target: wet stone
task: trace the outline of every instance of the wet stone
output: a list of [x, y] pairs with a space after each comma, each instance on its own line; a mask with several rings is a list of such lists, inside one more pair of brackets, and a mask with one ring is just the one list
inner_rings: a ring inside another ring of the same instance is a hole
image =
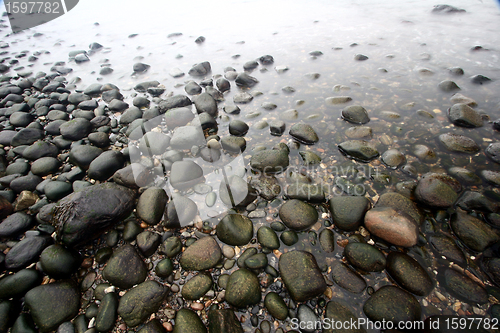
[[149, 257], [155, 253], [157, 249], [161, 242], [161, 236], [154, 232], [149, 231], [145, 231], [139, 234], [138, 234], [136, 238], [137, 246], [141, 252], [145, 257]]
[[375, 247], [371, 245], [364, 243], [349, 243], [344, 249], [344, 254], [350, 264], [366, 272], [378, 272], [383, 270], [386, 266], [386, 259], [383, 253]]
[[316, 209], [311, 205], [296, 199], [292, 199], [283, 204], [280, 209], [279, 214], [280, 218], [286, 226], [291, 229], [299, 231], [304, 230], [309, 228], [318, 221], [318, 213]]
[[291, 246], [297, 243], [299, 239], [297, 234], [295, 231], [291, 230], [285, 230], [280, 236], [281, 241], [286, 245], [289, 246]]
[[365, 303], [363, 307], [363, 311], [370, 320], [375, 321], [390, 321], [396, 324], [400, 322], [404, 322], [420, 320], [421, 316], [421, 306], [414, 296], [395, 286], [384, 286], [375, 292]]
[[131, 212], [135, 203], [135, 192], [127, 188], [111, 183], [105, 183], [87, 187], [80, 191], [67, 196], [58, 202], [54, 210], [54, 222], [60, 226], [58, 233], [59, 239], [64, 243], [71, 246], [80, 245], [87, 242], [96, 237], [107, 228], [126, 216]]
[[44, 249], [40, 256], [40, 264], [44, 273], [56, 279], [65, 278], [69, 278], [72, 274], [76, 272], [79, 267], [81, 262], [81, 258], [78, 252], [71, 249], [68, 249], [58, 244], [53, 244]]
[[446, 133], [439, 136], [439, 140], [445, 147], [447, 149], [453, 152], [465, 153], [472, 154], [479, 152], [480, 148], [475, 141], [470, 138], [466, 136], [457, 134], [450, 133]]
[[239, 93], [235, 94], [233, 98], [233, 102], [236, 104], [245, 104], [250, 103], [253, 99], [255, 97], [250, 94], [245, 92], [242, 93]]
[[30, 264], [38, 260], [39, 257], [43, 250], [53, 242], [52, 238], [46, 235], [40, 234], [42, 235], [35, 235], [28, 237], [26, 237], [11, 248], [9, 252], [5, 256], [5, 269], [12, 271], [16, 271], [26, 267]]
[[267, 200], [271, 200], [277, 197], [281, 192], [281, 186], [278, 180], [272, 175], [267, 174], [263, 174], [257, 179], [252, 179], [251, 183], [253, 187], [257, 189], [261, 197]]
[[484, 222], [475, 217], [467, 214], [460, 210], [458, 210], [456, 214], [453, 214], [450, 220], [450, 225], [453, 231], [457, 236], [466, 246], [474, 251], [481, 252], [483, 251], [500, 240], [500, 236], [497, 231]]
[[455, 91], [460, 90], [460, 88], [455, 82], [448, 80], [444, 80], [438, 84], [438, 88], [444, 92], [451, 92]]
[[315, 184], [301, 183], [297, 181], [286, 188], [286, 195], [291, 199], [297, 199], [303, 201], [313, 202], [316, 203], [320, 203], [325, 201], [325, 194], [321, 186], [322, 185]]
[[342, 143], [338, 145], [339, 150], [345, 154], [349, 157], [353, 158], [362, 162], [367, 162], [379, 156], [379, 152], [376, 149], [369, 146], [367, 141], [363, 140], [350, 140]]
[[458, 193], [461, 189], [460, 184], [453, 178], [444, 174], [428, 173], [422, 176], [415, 190], [415, 195], [418, 201], [429, 206], [434, 207], [444, 208], [452, 206], [458, 198]]
[[297, 123], [299, 124], [294, 124], [290, 129], [290, 135], [300, 142], [309, 145], [313, 144], [319, 141], [319, 137], [318, 136], [314, 130], [310, 125], [301, 123]]
[[478, 112], [467, 105], [462, 103], [458, 103], [453, 105], [448, 111], [448, 115], [451, 122], [457, 126], [472, 128], [477, 127], [481, 127], [483, 124], [483, 120], [481, 116]]
[[62, 323], [71, 319], [77, 315], [80, 305], [80, 297], [79, 293], [71, 283], [66, 281], [62, 281], [36, 287], [30, 290], [25, 297], [25, 302], [36, 324], [42, 332], [46, 332], [54, 330]]
[[367, 285], [365, 280], [356, 272], [350, 268], [345, 264], [341, 262], [337, 262], [332, 265], [332, 277], [333, 281], [343, 288], [353, 293], [357, 294], [362, 293], [365, 289]]
[[388, 150], [382, 154], [381, 159], [383, 163], [390, 167], [395, 169], [396, 168], [400, 166], [406, 162], [406, 159], [403, 153], [396, 149], [390, 149]]
[[240, 246], [248, 244], [253, 236], [253, 224], [251, 220], [244, 216], [239, 214], [228, 214], [219, 222], [216, 228], [217, 236], [223, 243], [235, 246]]
[[212, 308], [208, 313], [209, 326], [209, 332], [214, 333], [243, 333], [243, 329], [238, 319], [234, 313], [232, 309], [216, 309]]
[[330, 199], [329, 206], [334, 224], [340, 229], [346, 231], [353, 231], [358, 229], [358, 227], [362, 225], [365, 214], [371, 206], [370, 202], [366, 197], [358, 196], [341, 196]]
[[425, 269], [414, 259], [404, 253], [396, 252], [391, 252], [387, 257], [387, 271], [394, 280], [404, 289], [418, 296], [428, 296], [435, 286], [431, 278]]
[[466, 259], [463, 252], [457, 245], [454, 239], [443, 234], [434, 234], [429, 237], [429, 242], [435, 251], [436, 255], [443, 257], [450, 261], [454, 262], [458, 264], [462, 264], [466, 263]]
[[488, 295], [485, 289], [467, 276], [451, 268], [447, 268], [439, 271], [438, 275], [438, 279], [443, 286], [455, 297], [463, 301], [473, 303], [483, 304], [488, 302]]
[[363, 107], [358, 105], [354, 105], [346, 107], [342, 110], [341, 114], [343, 119], [351, 123], [358, 124], [365, 124], [369, 122], [370, 120], [367, 110]]
[[180, 260], [180, 264], [183, 269], [190, 271], [197, 271], [206, 270], [215, 267], [218, 263], [222, 257], [222, 253], [220, 248], [216, 241], [211, 237], [207, 236], [200, 239], [195, 242], [186, 249], [183, 253]]
[[279, 259], [279, 270], [286, 288], [294, 300], [299, 302], [311, 299], [321, 294], [326, 290], [327, 286], [324, 278], [320, 271], [316, 261], [313, 255], [307, 252], [293, 250], [289, 252], [282, 254]]
[[[358, 318], [353, 312], [350, 307], [345, 300], [339, 299], [333, 299], [327, 304], [325, 316], [325, 319], [329, 319], [331, 323], [338, 322], [354, 322], [354, 323], [358, 322]], [[336, 328], [325, 328], [322, 332], [329, 333], [366, 333], [366, 330], [360, 326], [355, 327], [349, 327], [349, 329], [343, 328], [338, 329]]]
[[229, 131], [231, 135], [238, 136], [243, 136], [248, 132], [249, 128], [249, 126], [244, 122], [240, 120], [232, 120], [229, 124]]
[[246, 142], [245, 138], [241, 137], [229, 136], [225, 136], [220, 140], [223, 149], [231, 153], [239, 153], [243, 152], [246, 148]]
[[174, 269], [174, 266], [170, 258], [165, 258], [158, 262], [155, 268], [155, 271], [156, 275], [162, 278], [166, 278], [172, 274]]
[[320, 162], [321, 164], [321, 159], [318, 155], [313, 152], [309, 151], [303, 151], [299, 152], [299, 154], [301, 157], [304, 165], [309, 166], [314, 165], [318, 165]]
[[264, 305], [270, 314], [275, 318], [279, 320], [285, 320], [288, 316], [288, 308], [286, 304], [282, 298], [278, 294], [274, 292], [269, 292], [266, 296], [264, 300]]
[[243, 87], [247, 87], [249, 88], [255, 86], [259, 81], [254, 77], [244, 72], [239, 74], [238, 74], [235, 80], [236, 85]]
[[0, 299], [20, 298], [24, 296], [26, 292], [39, 285], [40, 285], [43, 279], [43, 275], [38, 271], [34, 269], [23, 269], [18, 272], [14, 274], [4, 276], [0, 281]]
[[346, 136], [351, 139], [370, 139], [372, 136], [372, 128], [367, 126], [357, 126], [355, 127], [351, 127], [346, 130], [345, 133]]
[[278, 238], [274, 230], [267, 226], [262, 226], [258, 229], [257, 234], [257, 239], [260, 244], [265, 248], [270, 249], [278, 249], [280, 245], [279, 242]]
[[133, 286], [144, 281], [146, 277], [147, 273], [146, 265], [133, 247], [129, 245], [125, 245], [115, 251], [103, 271], [103, 277], [112, 284], [120, 288], [125, 289], [131, 288]]
[[149, 224], [152, 225], [159, 223], [163, 216], [168, 199], [167, 195], [163, 189], [155, 187], [151, 187], [144, 191], [139, 198], [136, 208], [137, 215], [144, 221]]
[[254, 154], [251, 159], [250, 164], [253, 169], [259, 170], [265, 173], [270, 173], [283, 172], [287, 168], [289, 164], [289, 160], [288, 151], [283, 149], [274, 149], [270, 150], [266, 150], [260, 151]]
[[29, 229], [33, 224], [33, 220], [31, 216], [23, 212], [18, 212], [9, 216], [3, 220], [0, 224], [0, 237], [11, 237], [19, 234]]
[[465, 191], [456, 203], [456, 207], [457, 206], [467, 211], [471, 211], [476, 210], [491, 213], [499, 211], [500, 207], [498, 203], [493, 202], [484, 195], [478, 192], [472, 191]]
[[452, 168], [448, 169], [448, 173], [453, 177], [462, 182], [471, 185], [478, 185], [482, 183], [481, 178], [478, 176], [473, 172], [465, 168], [457, 167], [450, 167]]
[[134, 327], [145, 321], [150, 315], [158, 310], [166, 294], [166, 289], [158, 283], [154, 281], [145, 281], [127, 292], [120, 300], [117, 312], [129, 327]]
[[241, 268], [230, 275], [226, 288], [225, 298], [228, 303], [236, 307], [240, 308], [259, 303], [261, 300], [261, 294], [259, 280], [255, 274], [245, 268]]
[[489, 145], [485, 150], [486, 155], [492, 160], [497, 163], [500, 163], [500, 143], [493, 143]]
[[198, 274], [186, 282], [183, 287], [181, 292], [183, 297], [188, 300], [196, 300], [204, 296], [210, 289], [212, 285], [212, 280], [210, 276], [205, 274]]
[[373, 234], [395, 245], [406, 247], [414, 246], [417, 242], [419, 229], [418, 224], [412, 219], [390, 207], [375, 207], [367, 212], [365, 216], [365, 227]]

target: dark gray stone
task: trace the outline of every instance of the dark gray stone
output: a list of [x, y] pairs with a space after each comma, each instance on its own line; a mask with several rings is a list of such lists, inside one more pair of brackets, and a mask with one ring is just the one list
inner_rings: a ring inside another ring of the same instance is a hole
[[480, 114], [475, 110], [466, 104], [461, 103], [457, 103], [452, 106], [448, 111], [448, 116], [450, 120], [454, 125], [464, 127], [472, 128], [477, 127], [481, 127], [483, 124], [483, 120]]
[[78, 291], [72, 283], [65, 281], [61, 281], [40, 286], [33, 288], [26, 294], [25, 299], [26, 305], [30, 311], [31, 315], [39, 329], [43, 332], [53, 331], [62, 323], [71, 319], [78, 314], [80, 303], [80, 296]]
[[279, 259], [279, 270], [284, 283], [293, 300], [300, 302], [308, 300], [320, 295], [326, 290], [327, 286], [324, 278], [320, 271], [316, 261], [313, 255], [307, 252], [293, 250], [289, 252], [282, 254]]
[[60, 126], [60, 132], [62, 136], [66, 139], [70, 140], [75, 141], [79, 140], [88, 136], [92, 129], [92, 125], [89, 120], [81, 118], [76, 118], [72, 120], [65, 123]]
[[422, 311], [417, 299], [414, 296], [399, 288], [394, 286], [383, 286], [372, 295], [365, 303], [363, 307], [363, 311], [370, 320], [375, 321], [391, 321], [396, 325], [401, 322], [406, 322], [420, 320]]
[[288, 201], [280, 207], [279, 214], [280, 218], [285, 225], [291, 229], [298, 231], [308, 229], [318, 221], [318, 213], [315, 207], [311, 206], [311, 205], [296, 199], [293, 199]]
[[155, 281], [145, 281], [127, 292], [120, 300], [117, 312], [129, 327], [134, 327], [145, 321], [150, 315], [158, 310], [162, 303], [168, 291], [161, 285]]
[[343, 119], [351, 123], [358, 124], [365, 124], [369, 122], [370, 120], [368, 113], [364, 107], [357, 105], [353, 105], [345, 108], [341, 111], [342, 119]]
[[215, 267], [222, 257], [222, 253], [220, 248], [216, 241], [211, 237], [207, 236], [200, 239], [195, 242], [188, 247], [183, 253], [181, 257], [180, 262], [182, 268], [188, 271], [197, 271], [206, 270]]
[[446, 133], [439, 136], [439, 141], [443, 144], [445, 148], [453, 152], [465, 153], [470, 154], [476, 154], [480, 149], [479, 145], [472, 139], [466, 136], [457, 134], [450, 133]]
[[103, 181], [113, 176], [115, 172], [123, 167], [125, 162], [125, 158], [121, 152], [114, 150], [110, 150], [104, 152], [94, 159], [92, 161], [89, 166], [88, 171], [88, 176], [93, 179]]
[[226, 288], [225, 300], [230, 304], [238, 308], [242, 308], [251, 305], [259, 303], [261, 300], [261, 291], [258, 277], [254, 273], [242, 267], [241, 269], [237, 270], [230, 275]]
[[383, 253], [375, 247], [371, 245], [364, 243], [349, 243], [344, 249], [344, 254], [349, 263], [355, 267], [360, 269], [366, 272], [379, 272], [385, 269], [386, 265], [386, 259]]
[[147, 269], [146, 265], [133, 246], [127, 244], [115, 250], [112, 256], [108, 261], [106, 266], [103, 271], [103, 277], [112, 284], [122, 289], [128, 289], [135, 285], [144, 281], [147, 276]]
[[218, 239], [227, 244], [235, 246], [241, 246], [245, 245], [249, 243], [253, 236], [253, 225], [252, 221], [245, 216], [238, 214], [228, 214], [218, 223], [216, 228], [217, 234]]
[[106, 229], [130, 214], [135, 204], [135, 191], [112, 183], [104, 183], [87, 187], [66, 197], [57, 203], [53, 212], [53, 219], [58, 227], [58, 236], [61, 241], [68, 245], [75, 246], [83, 244], [96, 237]]

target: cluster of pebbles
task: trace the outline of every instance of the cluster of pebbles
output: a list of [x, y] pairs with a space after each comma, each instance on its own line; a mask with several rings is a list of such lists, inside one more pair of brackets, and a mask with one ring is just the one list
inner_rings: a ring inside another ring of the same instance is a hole
[[[73, 71], [63, 62], [54, 63], [49, 74], [26, 70], [8, 74], [21, 58], [33, 63], [41, 53], [10, 56], [5, 50], [0, 68], [0, 218], [0, 332], [204, 332], [298, 332], [295, 322], [302, 322], [301, 332], [314, 332], [321, 320], [348, 322], [365, 319], [395, 323], [425, 320], [428, 333], [433, 322], [439, 321], [442, 333], [452, 318], [482, 319], [475, 332], [494, 331], [500, 317], [500, 216], [499, 193], [493, 188], [500, 186], [500, 142], [479, 141], [471, 133], [489, 118], [475, 109], [477, 102], [457, 92], [459, 86], [448, 80], [436, 85], [443, 93], [453, 94], [444, 127], [435, 132], [436, 143], [461, 164], [444, 170], [434, 167], [439, 155], [428, 143], [418, 141], [405, 152], [386, 135], [374, 140], [370, 124], [376, 116], [362, 105], [353, 105], [351, 96], [326, 97], [325, 106], [342, 108], [336, 120], [349, 128], [335, 136], [334, 153], [322, 148], [322, 134], [329, 128], [297, 120], [297, 110], [287, 110], [273, 120], [256, 122], [238, 106], [249, 104], [262, 93], [252, 89], [260, 83], [251, 71], [275, 66], [270, 54], [245, 63], [241, 72], [229, 66], [222, 74], [213, 75], [209, 61], [199, 63], [190, 68], [184, 94], [172, 94], [158, 81], [141, 81], [127, 97], [115, 84], [94, 83], [81, 90], [77, 81], [68, 83], [65, 76]], [[370, 179], [356, 170], [351, 177], [330, 172], [317, 177], [317, 171], [344, 164], [358, 169], [379, 167], [406, 179], [391, 187], [377, 187], [388, 175], [376, 173]], [[266, 130], [265, 137], [281, 140], [276, 145], [256, 145], [248, 134], [251, 129]], [[68, 56], [76, 63], [89, 61], [90, 51], [75, 51]], [[487, 165], [477, 174], [464, 167], [463, 159]], [[377, 115], [391, 123], [400, 119], [398, 112], [384, 111]], [[214, 165], [224, 176], [221, 181], [211, 179], [205, 170]], [[133, 65], [135, 76], [148, 71], [151, 66], [140, 62]], [[434, 119], [437, 114], [419, 109], [419, 119]], [[260, 107], [271, 114], [277, 105], [265, 101]], [[487, 77], [474, 76], [473, 84], [488, 83]], [[224, 167], [242, 156], [243, 166]], [[186, 74], [176, 69], [170, 75], [179, 79]], [[355, 61], [367, 61], [369, 57], [357, 54]], [[339, 152], [339, 162], [326, 158]], [[347, 331], [366, 332], [364, 326]], [[283, 91], [290, 94], [296, 89], [288, 86]], [[102, 48], [94, 42], [90, 52]], [[101, 76], [113, 72], [105, 66]], [[499, 130], [498, 122], [493, 122], [491, 130]], [[322, 53], [314, 50], [311, 55], [319, 58]], [[276, 65], [278, 74], [287, 69]], [[339, 85], [333, 91], [345, 93]], [[344, 331], [331, 328], [323, 332]]]

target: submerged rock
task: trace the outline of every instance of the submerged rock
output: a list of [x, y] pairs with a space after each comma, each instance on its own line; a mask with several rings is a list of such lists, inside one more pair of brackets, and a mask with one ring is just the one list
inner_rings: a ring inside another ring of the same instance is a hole
[[401, 287], [418, 296], [428, 296], [435, 286], [431, 278], [427, 272], [416, 260], [405, 254], [400, 252], [391, 252], [387, 257], [387, 271], [390, 275]]
[[449, 151], [456, 152], [472, 154], [479, 152], [480, 148], [476, 142], [470, 138], [466, 136], [457, 134], [450, 133], [446, 133], [439, 136], [439, 140]]
[[287, 149], [273, 149], [271, 150], [264, 150], [257, 152], [253, 155], [251, 159], [250, 164], [252, 168], [266, 173], [280, 173], [286, 170], [289, 164], [289, 155]]
[[500, 240], [500, 236], [498, 232], [487, 224], [477, 218], [467, 214], [460, 210], [457, 210], [457, 213], [453, 214], [450, 220], [450, 225], [453, 231], [462, 242], [468, 247], [474, 251], [481, 252], [494, 244]]
[[500, 142], [497, 142], [490, 144], [485, 150], [486, 155], [492, 160], [497, 163], [500, 163]]
[[318, 213], [316, 209], [311, 205], [296, 199], [293, 199], [288, 201], [282, 205], [279, 211], [279, 215], [284, 224], [291, 229], [296, 230], [304, 230], [309, 228], [318, 221]]
[[397, 325], [396, 323], [420, 320], [422, 311], [418, 300], [411, 294], [395, 286], [383, 286], [372, 295], [365, 303], [363, 307], [363, 311], [370, 320], [375, 321], [381, 321], [383, 320], [392, 322]]
[[463, 301], [473, 303], [483, 304], [488, 302], [488, 294], [485, 289], [470, 278], [464, 274], [460, 273], [452, 268], [447, 268], [442, 270], [438, 274], [438, 278], [441, 284], [455, 297]]
[[379, 156], [379, 152], [374, 148], [369, 146], [367, 141], [363, 140], [350, 140], [342, 143], [338, 145], [339, 150], [343, 153], [350, 157], [360, 161], [361, 162], [368, 162], [374, 159]]
[[314, 256], [307, 252], [293, 250], [289, 252], [282, 254], [279, 259], [279, 270], [285, 286], [293, 299], [299, 302], [305, 301], [313, 298], [323, 293], [327, 287], [325, 280], [318, 266]]
[[197, 271], [206, 270], [215, 267], [222, 257], [222, 253], [220, 248], [214, 238], [208, 236], [200, 239], [196, 241], [187, 248], [183, 253], [180, 259], [180, 264], [184, 270], [191, 271]]
[[334, 224], [340, 229], [346, 231], [353, 231], [358, 229], [358, 227], [362, 225], [365, 214], [371, 206], [370, 200], [363, 196], [341, 196], [330, 199], [329, 206]]

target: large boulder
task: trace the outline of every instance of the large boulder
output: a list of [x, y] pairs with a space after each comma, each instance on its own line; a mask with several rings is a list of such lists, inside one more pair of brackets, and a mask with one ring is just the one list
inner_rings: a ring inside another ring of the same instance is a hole
[[67, 196], [57, 203], [52, 212], [53, 216], [52, 221], [57, 227], [58, 239], [65, 244], [71, 246], [76, 246], [81, 245], [98, 236], [108, 228], [130, 214], [135, 205], [135, 191], [125, 187], [111, 183], [105, 183], [87, 187], [80, 191]]

